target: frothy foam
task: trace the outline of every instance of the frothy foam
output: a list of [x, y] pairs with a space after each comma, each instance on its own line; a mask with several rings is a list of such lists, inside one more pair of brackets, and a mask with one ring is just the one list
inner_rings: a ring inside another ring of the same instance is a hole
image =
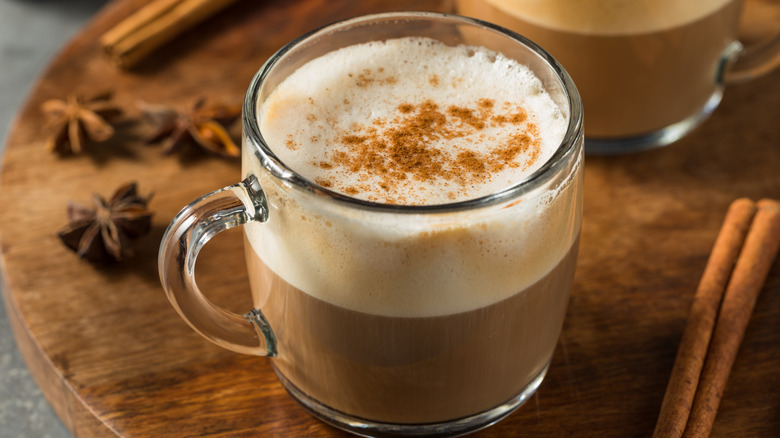
[[260, 124], [265, 139], [280, 159], [298, 173], [325, 187], [357, 198], [383, 203], [415, 205], [448, 203], [495, 193], [521, 181], [548, 160], [560, 143], [566, 130], [566, 116], [544, 91], [540, 82], [527, 67], [485, 48], [446, 45], [430, 39], [404, 38], [353, 46], [332, 52], [303, 66], [281, 84], [261, 109]]
[[573, 32], [600, 35], [636, 34], [668, 29], [686, 24], [706, 16], [723, 7], [732, 0], [485, 0], [489, 3], [509, 14], [544, 27]]
[[[566, 129], [568, 114], [556, 106], [530, 70], [482, 48], [450, 47], [424, 39], [402, 39], [348, 47], [310, 62], [280, 85], [263, 104], [259, 122], [265, 139], [283, 162], [311, 180], [330, 179], [332, 188], [357, 197], [385, 202], [436, 203], [477, 196], [513, 185], [545, 162], [558, 146]], [[394, 214], [353, 208], [300, 191], [268, 175], [245, 153], [244, 171], [258, 176], [267, 198], [269, 213], [266, 223], [248, 223], [244, 228], [253, 252], [289, 284], [317, 298], [345, 308], [376, 315], [411, 317], [446, 315], [484, 307], [514, 295], [540, 280], [568, 254], [579, 232], [582, 182], [580, 165], [553, 185], [501, 205], [460, 212], [422, 215]], [[415, 124], [443, 118], [431, 147], [442, 152], [424, 163], [466, 176], [448, 179], [445, 170], [404, 168], [406, 162], [380, 150], [378, 159], [362, 150], [385, 141], [388, 149], [400, 130], [415, 138]], [[508, 153], [504, 168], [497, 160], [512, 135], [528, 135], [533, 146]], [[458, 154], [470, 152], [485, 159], [490, 172], [480, 173], [476, 162], [457, 168]], [[366, 166], [364, 162], [382, 161], [388, 172], [370, 173], [382, 166]], [[372, 137], [368, 140], [345, 140], [344, 136]], [[356, 187], [360, 193], [349, 193], [344, 187]], [[402, 179], [395, 173], [405, 171], [409, 175]], [[265, 298], [255, 297], [261, 307]], [[438, 178], [420, 178], [431, 173]]]

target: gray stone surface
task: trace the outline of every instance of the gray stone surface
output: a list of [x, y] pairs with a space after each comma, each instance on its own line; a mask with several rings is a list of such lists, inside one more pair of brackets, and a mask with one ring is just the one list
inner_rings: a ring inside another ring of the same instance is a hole
[[[35, 80], [62, 46], [106, 1], [102, 0], [0, 0], [0, 140], [0, 151], [4, 148], [9, 127]], [[63, 438], [72, 436], [53, 412], [29, 374], [17, 348], [9, 326], [6, 310], [0, 299], [0, 438]]]

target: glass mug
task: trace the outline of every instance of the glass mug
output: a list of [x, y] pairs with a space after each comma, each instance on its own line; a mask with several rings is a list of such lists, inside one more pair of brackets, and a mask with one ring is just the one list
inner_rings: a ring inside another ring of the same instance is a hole
[[[243, 105], [243, 181], [195, 200], [175, 217], [161, 242], [159, 267], [162, 284], [172, 305], [194, 330], [218, 345], [237, 352], [268, 357], [286, 390], [316, 417], [345, 430], [367, 435], [456, 435], [486, 427], [518, 408], [539, 386], [549, 366], [563, 322], [573, 278], [581, 222], [583, 174], [582, 109], [577, 91], [566, 72], [544, 50], [517, 34], [477, 20], [445, 14], [412, 12], [371, 15], [339, 22], [303, 36], [281, 49], [266, 62], [251, 82]], [[493, 49], [530, 67], [566, 117], [566, 134], [550, 160], [520, 183], [484, 197], [446, 204], [409, 206], [375, 203], [340, 194], [308, 180], [280, 161], [264, 140], [259, 109], [281, 81], [306, 62], [340, 48], [365, 42], [407, 36], [431, 37], [449, 45], [477, 45]], [[255, 308], [242, 315], [218, 308], [201, 293], [194, 280], [195, 261], [201, 248], [216, 233], [243, 224], [246, 258]], [[320, 293], [331, 286], [331, 295]]]
[[568, 70], [577, 85], [588, 113], [585, 130], [587, 153], [616, 154], [667, 145], [683, 137], [705, 120], [719, 104], [725, 84], [747, 80], [766, 72], [780, 63], [780, 34], [763, 44], [753, 44], [745, 51], [737, 36], [742, 0], [457, 0], [456, 7], [459, 13], [496, 23], [518, 32], [544, 47]]

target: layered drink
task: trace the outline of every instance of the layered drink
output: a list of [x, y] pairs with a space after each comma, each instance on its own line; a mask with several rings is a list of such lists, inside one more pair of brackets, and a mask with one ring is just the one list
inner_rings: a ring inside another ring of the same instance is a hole
[[459, 13], [493, 22], [518, 32], [542, 46], [558, 60], [571, 75], [580, 91], [586, 112], [585, 137], [601, 139], [620, 138], [644, 135], [712, 110], [720, 98], [723, 66], [728, 60], [724, 52], [736, 37], [741, 0], [456, 0]]
[[446, 44], [424, 37], [403, 37], [341, 47], [308, 62], [290, 74], [259, 104], [257, 126], [274, 159], [307, 181], [308, 191], [271, 175], [252, 154], [244, 153], [244, 173], [257, 176], [265, 196], [269, 219], [245, 225], [246, 253], [255, 304], [265, 315], [280, 345], [273, 365], [289, 390], [333, 411], [376, 423], [421, 424], [448, 422], [488, 411], [534, 391], [547, 370], [564, 320], [573, 276], [581, 218], [582, 182], [580, 153], [526, 193], [499, 196], [545, 171], [566, 136], [570, 120], [569, 108], [550, 96], [541, 80], [525, 65], [484, 47]]

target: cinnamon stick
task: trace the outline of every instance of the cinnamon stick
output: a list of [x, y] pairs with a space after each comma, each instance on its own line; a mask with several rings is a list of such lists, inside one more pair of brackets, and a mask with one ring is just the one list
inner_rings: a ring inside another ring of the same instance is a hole
[[151, 52], [174, 38], [186, 30], [234, 2], [236, 0], [152, 0], [151, 2], [127, 18], [105, 33], [100, 39], [100, 44], [108, 59], [123, 68], [130, 68]]
[[714, 246], [695, 295], [686, 324], [653, 436], [654, 438], [681, 437], [684, 431], [697, 387], [723, 294], [756, 210], [756, 205], [752, 200], [741, 198], [731, 204]]
[[780, 202], [766, 199], [758, 202], [758, 209], [726, 290], [701, 376], [688, 422], [683, 436], [688, 438], [709, 436], [728, 378], [757, 299], [780, 247]]

